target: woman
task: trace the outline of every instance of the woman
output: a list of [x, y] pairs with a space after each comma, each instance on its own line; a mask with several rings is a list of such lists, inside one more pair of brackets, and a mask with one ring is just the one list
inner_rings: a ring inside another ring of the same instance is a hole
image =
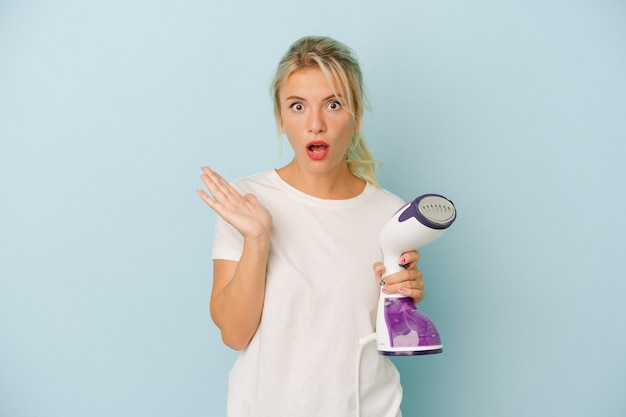
[[[359, 406], [363, 416], [395, 417], [400, 415], [401, 390], [398, 372], [388, 358], [378, 355], [374, 344], [366, 345], [358, 371], [355, 359], [359, 349], [358, 339], [373, 332], [379, 290], [402, 293], [420, 302], [424, 295], [421, 273], [416, 266], [420, 254], [416, 251], [407, 252], [398, 261], [406, 269], [382, 280], [383, 269], [377, 239], [381, 227], [403, 203], [400, 198], [377, 186], [374, 177], [374, 162], [361, 136], [364, 96], [360, 67], [351, 50], [341, 43], [327, 37], [305, 37], [294, 43], [280, 62], [272, 86], [276, 121], [281, 132], [286, 135], [294, 152], [294, 159], [284, 167], [241, 179], [231, 185], [206, 166], [201, 177], [211, 194], [198, 190], [199, 195], [218, 215], [214, 244], [214, 280], [211, 298], [211, 316], [220, 330], [225, 344], [241, 352], [230, 374], [228, 415], [234, 417], [263, 416], [279, 417], [312, 416], [352, 417]], [[355, 379], [360, 373], [360, 402], [358, 406]]]

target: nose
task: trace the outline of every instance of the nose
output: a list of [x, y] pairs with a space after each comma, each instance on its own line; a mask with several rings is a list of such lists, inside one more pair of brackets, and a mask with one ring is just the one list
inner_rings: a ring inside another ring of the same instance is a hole
[[323, 133], [326, 129], [326, 124], [323, 116], [323, 112], [318, 110], [314, 110], [309, 112], [308, 128], [308, 132], [315, 134]]

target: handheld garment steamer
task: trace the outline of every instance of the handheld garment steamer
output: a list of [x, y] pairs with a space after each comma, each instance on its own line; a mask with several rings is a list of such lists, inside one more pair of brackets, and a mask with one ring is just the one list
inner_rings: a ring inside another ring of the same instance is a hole
[[[379, 240], [385, 268], [382, 285], [386, 276], [402, 270], [397, 261], [403, 253], [422, 247], [438, 238], [456, 220], [456, 211], [452, 202], [443, 196], [435, 194], [425, 194], [402, 206], [391, 219], [385, 224], [380, 233]], [[391, 356], [406, 356], [432, 354], [442, 352], [442, 343], [438, 332], [434, 324], [427, 315], [421, 312], [415, 305], [412, 298], [397, 294], [385, 294], [381, 289], [377, 313], [376, 330], [377, 347], [380, 354]]]
[[[368, 343], [376, 340], [379, 354], [390, 356], [408, 356], [441, 353], [443, 347], [437, 330], [430, 318], [416, 308], [411, 298], [398, 294], [384, 294], [381, 288], [377, 313], [376, 332], [364, 337], [359, 340], [361, 348], [357, 357], [356, 390], [356, 416], [360, 417], [360, 365], [362, 349]], [[425, 194], [401, 207], [389, 221], [382, 227], [379, 238], [385, 269], [381, 285], [384, 285], [384, 278], [403, 269], [396, 263], [403, 253], [425, 246], [441, 235], [456, 220], [456, 210], [453, 203], [445, 197], [435, 194]]]

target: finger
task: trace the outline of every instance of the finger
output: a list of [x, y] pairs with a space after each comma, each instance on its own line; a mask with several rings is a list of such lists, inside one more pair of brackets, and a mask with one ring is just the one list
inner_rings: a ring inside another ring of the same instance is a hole
[[404, 283], [388, 285], [383, 286], [381, 290], [386, 294], [400, 294], [404, 296], [412, 298], [416, 303], [422, 300], [425, 296], [424, 285], [417, 285], [410, 282], [402, 282]]
[[213, 171], [208, 167], [202, 167], [203, 174], [201, 175], [201, 179], [205, 184], [215, 199], [220, 200], [224, 200], [231, 196], [234, 191], [228, 182], [223, 179], [220, 175]]
[[392, 285], [399, 284], [403, 282], [408, 282], [414, 280], [421, 279], [421, 272], [416, 268], [411, 269], [404, 269], [392, 274], [385, 276], [385, 279], [388, 285]]
[[422, 279], [422, 272], [417, 269], [411, 269], [407, 270], [403, 270], [385, 277], [385, 286], [383, 290], [388, 293], [400, 293], [401, 288], [412, 290], [410, 289], [415, 289], [419, 290], [424, 288], [424, 283]]
[[382, 286], [386, 284], [382, 277], [384, 270], [384, 264], [381, 262], [377, 262], [373, 264], [373, 268], [375, 275], [375, 279], [377, 284]]
[[213, 199], [203, 190], [199, 189], [200, 190], [196, 190], [197, 193], [204, 202], [208, 205], [215, 210], [216, 210], [216, 206], [218, 203]]
[[219, 186], [212, 178], [205, 174], [201, 174], [200, 178], [207, 188], [211, 194], [213, 201], [226, 201], [226, 195]]
[[422, 289], [416, 289], [400, 288], [399, 293], [407, 297], [409, 297], [413, 299], [414, 304], [418, 304], [420, 302], [424, 299], [426, 294], [424, 290]]
[[[222, 210], [234, 211], [235, 209], [246, 201], [226, 180], [208, 167], [202, 167], [203, 173], [201, 179], [207, 187], [213, 198], [214, 204], [210, 206]], [[210, 204], [208, 200], [206, 204]]]
[[207, 194], [204, 190], [197, 190], [198, 194], [206, 204], [216, 211], [223, 206], [223, 204], [226, 200], [225, 196], [210, 178], [206, 174], [202, 174], [200, 178], [208, 189], [211, 195]]
[[382, 291], [387, 294], [392, 294], [397, 293], [402, 295], [408, 297], [412, 298], [416, 304], [422, 300], [425, 296], [425, 291], [423, 287], [414, 288], [410, 286], [401, 286], [396, 289], [397, 286], [386, 286], [382, 288]]
[[403, 253], [398, 262], [398, 264], [402, 266], [407, 269], [414, 268], [419, 260], [421, 255], [419, 251], [415, 250], [407, 251], [407, 252]]
[[204, 202], [218, 214], [223, 217], [226, 214], [233, 211], [234, 206], [230, 199], [221, 190], [205, 173], [200, 177], [209, 190], [211, 196], [203, 190], [197, 190], [197, 193]]

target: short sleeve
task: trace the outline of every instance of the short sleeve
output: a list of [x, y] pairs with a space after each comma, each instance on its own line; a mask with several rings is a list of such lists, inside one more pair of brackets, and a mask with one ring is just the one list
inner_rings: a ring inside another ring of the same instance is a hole
[[212, 252], [212, 259], [222, 259], [226, 260], [239, 261], [243, 250], [243, 237], [241, 233], [219, 216], [217, 216], [214, 232], [214, 236]]

